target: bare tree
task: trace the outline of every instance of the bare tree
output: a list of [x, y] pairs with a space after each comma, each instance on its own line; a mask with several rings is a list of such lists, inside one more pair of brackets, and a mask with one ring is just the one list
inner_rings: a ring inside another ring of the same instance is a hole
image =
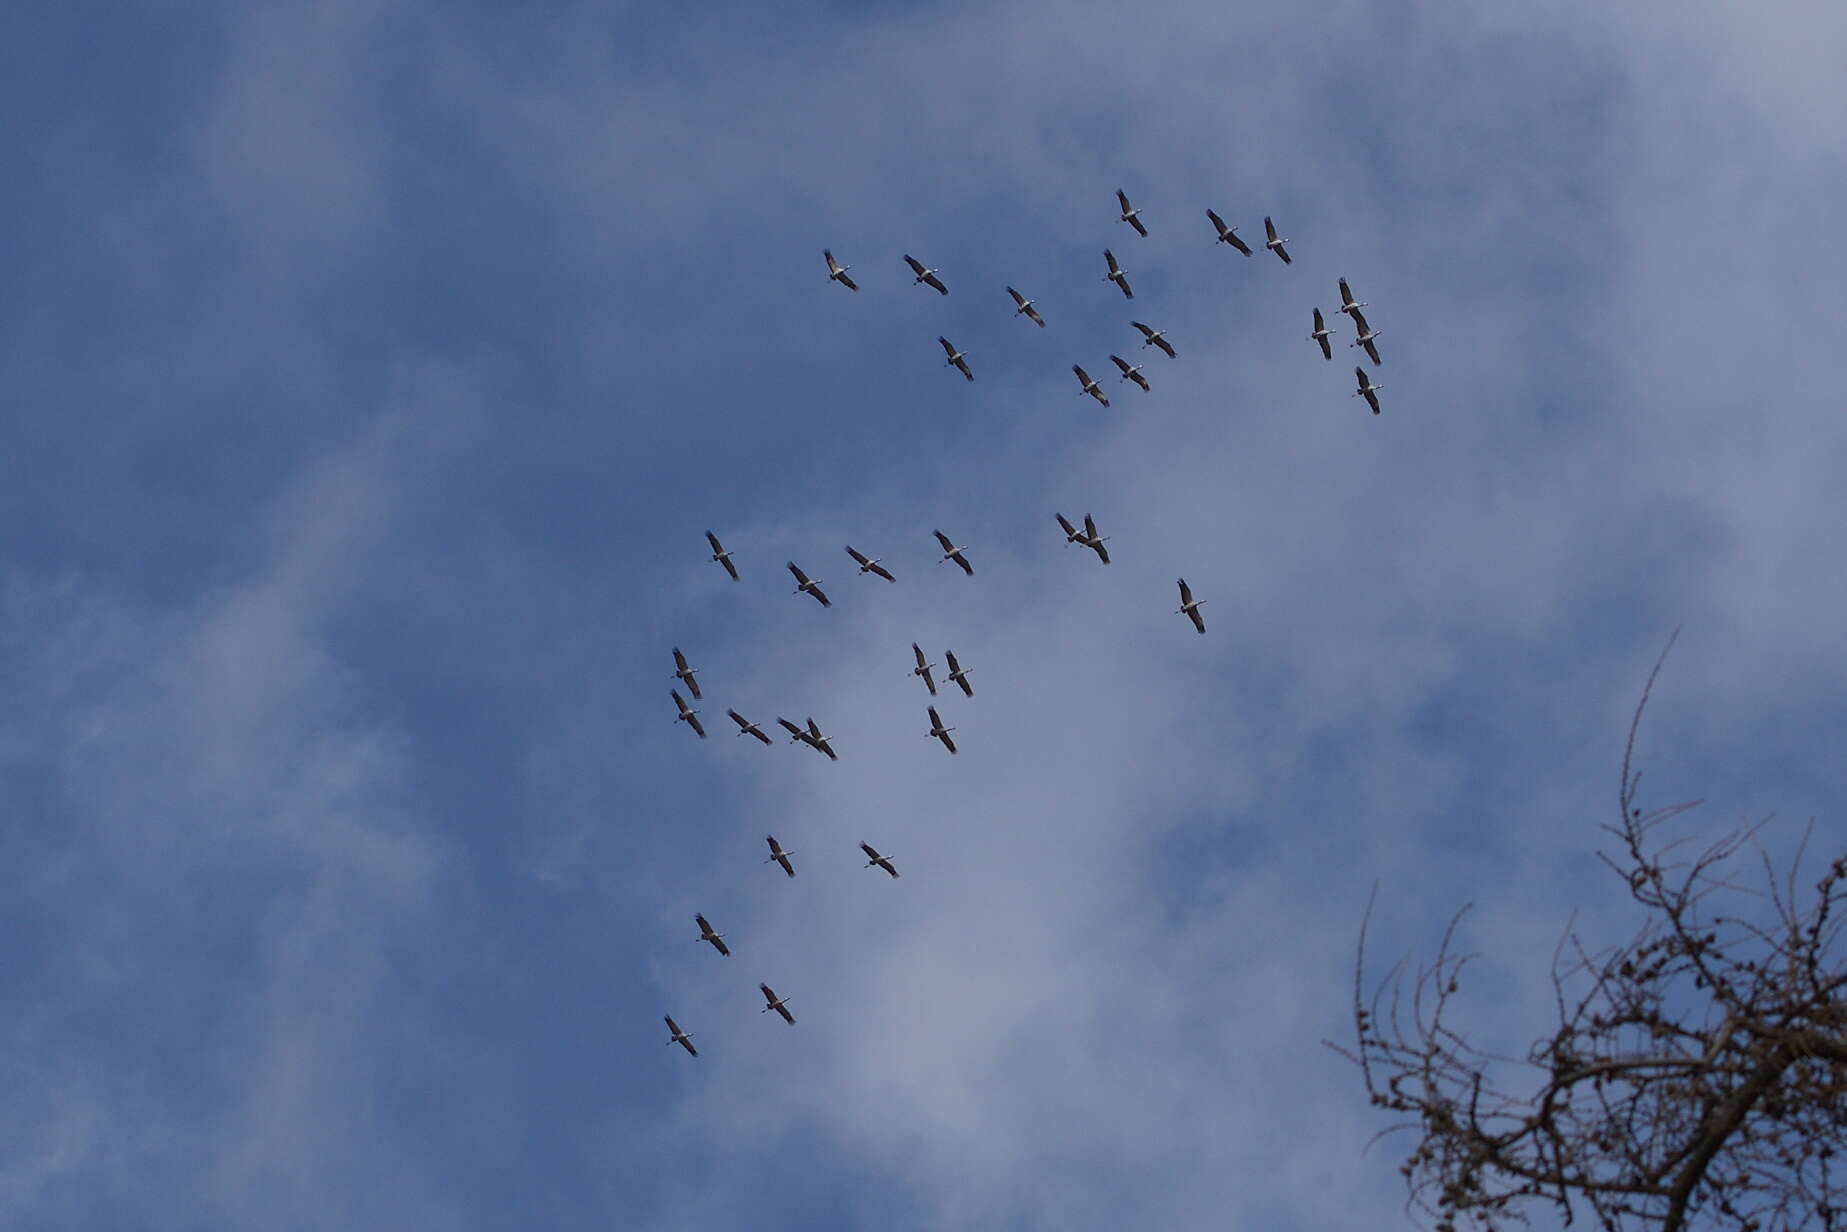
[[[1628, 732], [1612, 851], [1598, 853], [1642, 910], [1646, 921], [1628, 942], [1594, 951], [1568, 931], [1551, 966], [1558, 1024], [1520, 1059], [1477, 1049], [1454, 1021], [1463, 970], [1475, 956], [1457, 950], [1458, 911], [1432, 964], [1412, 972], [1400, 963], [1365, 1002], [1365, 930], [1362, 926], [1354, 989], [1355, 1048], [1330, 1045], [1360, 1066], [1372, 1103], [1411, 1118], [1382, 1132], [1412, 1131], [1417, 1142], [1402, 1167], [1413, 1208], [1432, 1218], [1438, 1232], [1524, 1225], [1534, 1209], [1548, 1208], [1568, 1225], [1587, 1210], [1601, 1229], [1667, 1232], [1703, 1227], [1769, 1232], [1847, 1228], [1847, 1187], [1835, 1159], [1847, 1144], [1847, 974], [1840, 947], [1847, 855], [1833, 860], [1809, 890], [1798, 884], [1802, 851], [1781, 876], [1755, 839], [1761, 822], [1702, 847], [1666, 836], [1666, 825], [1699, 801], [1644, 811], [1635, 804], [1640, 777], [1631, 764], [1642, 715], [1667, 649], [1647, 680]], [[1762, 867], [1762, 889], [1747, 888], [1732, 876], [1746, 847]]]

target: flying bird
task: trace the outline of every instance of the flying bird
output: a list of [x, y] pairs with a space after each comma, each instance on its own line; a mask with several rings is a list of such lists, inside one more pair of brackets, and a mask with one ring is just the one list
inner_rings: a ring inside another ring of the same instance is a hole
[[827, 737], [822, 733], [814, 719], [810, 715], [807, 719], [807, 739], [811, 746], [826, 755], [831, 762], [837, 760], [837, 755], [833, 749]]
[[692, 1035], [681, 1030], [671, 1016], [664, 1016], [664, 1021], [669, 1028], [672, 1036], [666, 1043], [670, 1046], [677, 1043], [683, 1047], [691, 1056], [698, 1057], [698, 1051], [691, 1042]]
[[1153, 329], [1144, 323], [1132, 321], [1131, 325], [1145, 336], [1143, 346], [1156, 346], [1170, 358], [1176, 358], [1175, 348], [1166, 340], [1166, 331]]
[[1284, 246], [1289, 241], [1285, 238], [1280, 238], [1271, 218], [1267, 215], [1264, 220], [1267, 239], [1265, 247], [1272, 251], [1286, 264], [1291, 264], [1291, 258]]
[[1079, 378], [1082, 388], [1081, 392], [1089, 395], [1096, 399], [1102, 406], [1107, 407], [1111, 404], [1109, 399], [1100, 387], [1087, 373], [1080, 365], [1073, 365], [1073, 370]]
[[1348, 345], [1362, 347], [1374, 365], [1378, 366], [1382, 362], [1375, 345], [1374, 340], [1381, 334], [1370, 326], [1363, 314], [1356, 309], [1350, 314], [1358, 332], [1356, 340]]
[[672, 652], [676, 667], [676, 671], [673, 676], [681, 680], [686, 684], [695, 700], [702, 700], [702, 693], [696, 679], [696, 669], [691, 667], [680, 649], [674, 648]]
[[879, 558], [869, 558], [849, 545], [844, 549], [858, 563], [860, 573], [872, 573], [890, 582], [896, 581], [894, 577], [880, 562]]
[[1133, 299], [1133, 293], [1124, 271], [1120, 266], [1112, 251], [1106, 249], [1105, 254], [1110, 272], [1106, 276], [1105, 280], [1115, 282], [1126, 298]]
[[1132, 207], [1126, 194], [1119, 188], [1116, 193], [1119, 206], [1121, 211], [1119, 221], [1129, 223], [1138, 234], [1145, 238], [1148, 234], [1146, 228], [1139, 218], [1139, 211]]
[[1093, 549], [1104, 565], [1109, 563], [1109, 555], [1103, 544], [1108, 537], [1098, 535], [1094, 521], [1090, 514], [1085, 514], [1084, 529], [1080, 531], [1060, 513], [1055, 515], [1069, 542]]
[[1198, 633], [1205, 634], [1205, 623], [1200, 609], [1206, 600], [1195, 600], [1187, 582], [1182, 578], [1177, 581], [1182, 605], [1175, 613], [1187, 615], [1191, 620]]
[[676, 691], [669, 691], [679, 710], [677, 721], [684, 721], [694, 730], [701, 739], [707, 738], [705, 730], [696, 716], [698, 712], [690, 708], [680, 694]]
[[821, 588], [818, 580], [811, 580], [800, 567], [791, 561], [786, 565], [798, 584], [795, 594], [809, 593], [824, 607], [828, 607], [832, 604]]
[[959, 350], [945, 337], [939, 336], [939, 342], [942, 346], [947, 356], [946, 365], [953, 365], [964, 375], [966, 380], [970, 381], [974, 379], [964, 353]]
[[765, 836], [772, 855], [764, 863], [774, 862], [779, 865], [788, 877], [794, 878], [795, 871], [789, 858], [790, 852], [784, 850], [774, 835]]
[[972, 576], [973, 572], [972, 564], [966, 559], [964, 547], [954, 545], [950, 539], [939, 530], [934, 530], [933, 534], [945, 552], [938, 562], [953, 561], [959, 565], [966, 574]]
[[957, 751], [956, 746], [948, 733], [956, 729], [949, 727], [944, 727], [935, 708], [931, 706], [928, 710], [932, 726], [930, 730], [926, 733], [927, 737], [936, 738], [954, 755]]
[[740, 728], [738, 735], [752, 735], [764, 744], [772, 744], [771, 738], [756, 724], [748, 720], [734, 709], [728, 709], [727, 714]]
[[967, 678], [968, 672], [960, 666], [953, 651], [946, 651], [946, 662], [951, 671], [946, 679], [959, 686], [966, 696], [973, 697], [972, 687]]
[[1248, 258], [1252, 255], [1252, 250], [1235, 234], [1235, 228], [1229, 227], [1215, 211], [1209, 209], [1205, 212], [1219, 234], [1216, 242], [1229, 244]]
[[861, 849], [868, 857], [868, 863], [866, 867], [878, 867], [885, 871], [894, 879], [900, 876], [892, 862], [868, 844], [862, 841], [859, 845]]
[[778, 723], [791, 733], [791, 743], [803, 743], [826, 755], [831, 760], [837, 760], [837, 755], [828, 747], [823, 747], [823, 743], [817, 740], [815, 736], [810, 730], [779, 716]]
[[1364, 368], [1356, 366], [1354, 371], [1358, 382], [1358, 388], [1352, 396], [1359, 396], [1364, 397], [1375, 415], [1380, 414], [1380, 406], [1376, 393], [1384, 387], [1371, 382]]
[[846, 274], [850, 266], [843, 266], [838, 263], [830, 251], [824, 249], [824, 255], [828, 267], [830, 279], [840, 283], [852, 292], [859, 289], [856, 283]]
[[695, 918], [701, 930], [699, 941], [711, 943], [716, 950], [722, 955], [729, 956], [730, 952], [722, 939], [724, 935], [715, 932], [702, 914], [696, 914]]
[[1122, 375], [1120, 379], [1131, 380], [1145, 392], [1149, 391], [1150, 387], [1149, 382], [1140, 373], [1140, 366], [1131, 365], [1123, 359], [1112, 354], [1110, 358], [1120, 370]]
[[904, 254], [904, 259], [915, 275], [914, 283], [928, 285], [937, 290], [940, 294], [947, 295], [948, 291], [946, 287], [938, 277], [935, 270], [927, 267], [908, 254]]
[[935, 696], [937, 691], [931, 672], [935, 665], [927, 661], [925, 654], [917, 643], [913, 643], [913, 650], [917, 665], [912, 669], [911, 674], [921, 677], [925, 684], [931, 696]]
[[1330, 341], [1331, 332], [1327, 327], [1321, 310], [1317, 307], [1313, 311], [1314, 330], [1308, 339], [1319, 344], [1325, 359], [1331, 360], [1332, 356]]
[[786, 1007], [785, 999], [777, 997], [773, 990], [765, 983], [760, 983], [760, 989], [766, 997], [766, 1005], [761, 1012], [776, 1011], [788, 1024], [794, 1024], [795, 1020], [793, 1016]]
[[1016, 305], [1016, 315], [1023, 314], [1043, 329], [1045, 322], [1034, 306], [1034, 301], [1024, 297], [1016, 290], [1010, 286], [1006, 288]]
[[1343, 277], [1338, 280], [1342, 301], [1339, 311], [1343, 313], [1354, 314], [1358, 309], [1368, 305], [1363, 301], [1356, 301], [1353, 297], [1346, 279]]
[[707, 539], [713, 550], [713, 554], [710, 559], [722, 565], [733, 581], [738, 581], [738, 572], [731, 558], [731, 554], [724, 549], [720, 541], [709, 529], [705, 534]]

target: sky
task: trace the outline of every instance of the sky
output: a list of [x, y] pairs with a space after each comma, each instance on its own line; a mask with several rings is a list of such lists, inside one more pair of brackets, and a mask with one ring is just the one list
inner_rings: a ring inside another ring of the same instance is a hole
[[[1374, 974], [1431, 952], [1458, 907], [1477, 965], [1460, 1007], [1475, 1038], [1517, 1051], [1551, 1030], [1548, 964], [1564, 930], [1619, 941], [1636, 919], [1602, 865], [1628, 721], [1652, 662], [1679, 628], [1637, 745], [1645, 804], [1705, 801], [1683, 824], [1696, 837], [1759, 821], [1772, 859], [1841, 849], [1847, 432], [1837, 387], [1847, 188], [1847, 16], [1836, 5], [1335, 3], [1310, 11], [1211, 4], [601, 5], [329, 0], [326, 4], [27, 5], [0, 36], [0, 204], [0, 513], [0, 1228], [1299, 1229], [1408, 1226], [1396, 1140], [1344, 1060], [1360, 920], [1374, 891]], [[969, 666], [975, 694], [935, 698], [960, 753], [932, 742], [910, 643]], [[1355, 399], [1340, 276], [1380, 332], [1382, 415]], [[724, 710], [818, 720], [841, 757], [736, 736]], [[1274, 215], [1294, 263], [1214, 245], [1207, 207], [1255, 238]], [[674, 721], [672, 648], [699, 667], [707, 741]], [[1112, 563], [1062, 542], [1056, 514], [1096, 516]], [[1205, 637], [1175, 613], [1177, 576], [1207, 601]], [[933, 528], [968, 546], [973, 577], [939, 563]], [[831, 608], [791, 593], [790, 559], [824, 582]], [[897, 582], [857, 576], [846, 543], [885, 559]], [[1131, 319], [1168, 330], [1177, 358], [1140, 348]], [[939, 268], [948, 297], [911, 283], [905, 252]], [[1116, 381], [1110, 354], [1146, 363], [1149, 394]], [[1306, 338], [1317, 305], [1334, 325], [1333, 363]], [[760, 980], [788, 998], [795, 1026], [761, 1013]], [[763, 863], [767, 833], [794, 851], [795, 879]], [[1102, 279], [1105, 247], [1129, 271], [1132, 303]], [[1036, 298], [1046, 329], [1012, 315], [1009, 284]], [[827, 281], [822, 249], [851, 264], [857, 295]], [[708, 528], [736, 554], [738, 582], [708, 560]], [[969, 353], [973, 383], [943, 365], [939, 334]], [[697, 942], [696, 911], [727, 935], [729, 959]], [[1118, 187], [1143, 211], [1146, 239], [1116, 220]], [[665, 1013], [695, 1035], [697, 1059], [666, 1045]], [[901, 879], [863, 868], [860, 840], [891, 855]], [[1081, 396], [1072, 363], [1102, 380], [1110, 408]]]

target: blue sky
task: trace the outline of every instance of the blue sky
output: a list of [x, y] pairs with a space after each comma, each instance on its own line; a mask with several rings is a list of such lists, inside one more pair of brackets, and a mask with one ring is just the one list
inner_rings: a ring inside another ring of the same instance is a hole
[[[658, 6], [445, 6], [348, 0], [320, 5], [32, 6], [0, 40], [7, 155], [0, 322], [8, 447], [0, 456], [1, 937], [0, 1227], [41, 1228], [1332, 1228], [1401, 1222], [1395, 1150], [1360, 1151], [1381, 1123], [1323, 1036], [1344, 1037], [1356, 925], [1375, 881], [1379, 953], [1428, 952], [1456, 906], [1475, 901], [1476, 1030], [1517, 1050], [1548, 1027], [1546, 966], [1563, 927], [1623, 929], [1625, 901], [1597, 864], [1630, 707], [1669, 632], [1682, 628], [1640, 744], [1649, 802], [1705, 798], [1695, 830], [1772, 817], [1765, 845], [1787, 856], [1807, 823], [1839, 847], [1847, 427], [1839, 412], [1847, 19], [1831, 7], [1495, 10], [1423, 2], [1245, 13], [1210, 4], [715, 8], [689, 21]], [[1326, 364], [1304, 336], [1348, 276], [1381, 334], [1383, 415], [1351, 398], [1353, 350]], [[910, 642], [970, 665], [978, 694], [938, 699], [962, 753], [930, 743]], [[842, 759], [733, 738], [723, 711], [818, 718]], [[1293, 266], [1213, 245], [1207, 206], [1258, 238], [1269, 213], [1292, 239]], [[671, 647], [703, 669], [705, 743], [672, 721]], [[1098, 517], [1114, 563], [1062, 546], [1053, 512]], [[1204, 639], [1173, 613], [1178, 575], [1209, 601]], [[935, 563], [936, 526], [971, 546], [972, 579]], [[833, 608], [790, 595], [786, 559], [825, 581]], [[1115, 382], [1110, 353], [1149, 358], [1149, 395]], [[897, 584], [854, 577], [846, 542], [886, 558]], [[1140, 351], [1130, 318], [1170, 330], [1177, 360]], [[941, 268], [948, 298], [911, 285], [903, 252]], [[797, 850], [794, 881], [761, 863], [765, 832]], [[759, 979], [790, 997], [795, 1028], [760, 1014]], [[699, 1059], [664, 1047], [663, 1012], [698, 1034]], [[738, 584], [705, 559], [707, 527], [738, 554]], [[696, 944], [695, 911], [729, 934], [730, 960]], [[858, 867], [862, 838], [894, 856], [900, 881]], [[1133, 304], [1101, 280], [1105, 246], [1129, 269]], [[1114, 221], [1118, 186], [1144, 211], [1146, 240]], [[1012, 317], [1007, 284], [1036, 297], [1048, 329]], [[826, 282], [822, 248], [852, 264], [859, 295]], [[976, 382], [943, 368], [939, 333], [968, 351]], [[1110, 388], [1108, 411], [1078, 394], [1073, 362]]]

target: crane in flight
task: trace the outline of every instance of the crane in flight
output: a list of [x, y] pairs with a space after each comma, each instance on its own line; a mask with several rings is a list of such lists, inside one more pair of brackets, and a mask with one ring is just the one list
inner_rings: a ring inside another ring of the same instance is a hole
[[722, 956], [730, 956], [730, 951], [723, 941], [724, 934], [716, 933], [702, 914], [696, 914], [695, 919], [701, 930], [701, 934], [697, 941], [710, 943]]
[[664, 1016], [664, 1020], [671, 1033], [671, 1039], [665, 1043], [669, 1046], [679, 1043], [692, 1057], [698, 1057], [697, 1048], [691, 1043], [692, 1035], [681, 1030], [671, 1015]]
[[830, 607], [831, 603], [821, 588], [819, 581], [810, 579], [800, 567], [790, 560], [787, 567], [799, 585], [793, 593], [808, 593], [824, 607]]
[[1358, 384], [1358, 388], [1352, 396], [1364, 397], [1375, 415], [1379, 414], [1381, 410], [1377, 394], [1384, 386], [1372, 382], [1363, 368], [1356, 365], [1355, 372]]
[[1105, 255], [1109, 270], [1104, 280], [1116, 283], [1126, 298], [1133, 299], [1133, 292], [1126, 277], [1126, 273], [1119, 264], [1112, 251], [1105, 249]]
[[1055, 515], [1067, 538], [1067, 546], [1072, 543], [1094, 550], [1104, 565], [1110, 563], [1107, 550], [1103, 545], [1108, 537], [1100, 536], [1091, 515], [1085, 514], [1084, 527], [1081, 531], [1060, 513]]
[[1279, 238], [1278, 233], [1271, 218], [1266, 216], [1264, 222], [1267, 237], [1266, 248], [1272, 251], [1286, 264], [1291, 264], [1291, 258], [1284, 246], [1289, 241], [1285, 238]]
[[706, 739], [706, 732], [697, 717], [698, 711], [690, 708], [678, 692], [674, 690], [670, 693], [679, 710], [677, 721], [686, 722], [697, 734], [702, 739]]
[[1165, 353], [1169, 358], [1176, 358], [1175, 348], [1166, 339], [1166, 330], [1155, 330], [1143, 323], [1131, 320], [1131, 325], [1144, 336], [1144, 347], [1155, 346]]
[[904, 259], [915, 275], [914, 283], [927, 285], [934, 288], [942, 295], [948, 295], [948, 289], [937, 276], [937, 271], [924, 265], [908, 254], [904, 254]]
[[1132, 207], [1125, 192], [1119, 188], [1116, 193], [1120, 211], [1119, 221], [1130, 224], [1139, 235], [1145, 238], [1148, 233], [1144, 225], [1140, 220], [1138, 210]]
[[1182, 578], [1177, 581], [1182, 605], [1175, 613], [1187, 615], [1191, 620], [1198, 633], [1204, 635], [1206, 628], [1203, 615], [1199, 610], [1206, 601], [1195, 599], [1188, 583]]
[[1045, 322], [1034, 306], [1034, 301], [1026, 298], [1009, 285], [1006, 289], [1016, 304], [1015, 315], [1024, 315], [1040, 327], [1044, 328]]
[[769, 863], [773, 862], [779, 865], [790, 879], [795, 876], [795, 871], [789, 857], [792, 853], [783, 848], [775, 836], [769, 835], [765, 837], [772, 855], [763, 862]]
[[1351, 315], [1357, 313], [1358, 309], [1369, 305], [1365, 301], [1356, 301], [1353, 297], [1346, 279], [1343, 277], [1338, 280], [1342, 301], [1339, 311]]
[[1250, 247], [1236, 235], [1235, 228], [1228, 226], [1216, 212], [1208, 208], [1206, 213], [1218, 233], [1216, 242], [1228, 244], [1249, 258], [1252, 254]]
[[1141, 375], [1141, 369], [1139, 365], [1131, 365], [1125, 360], [1113, 354], [1110, 357], [1122, 373], [1119, 379], [1132, 381], [1147, 393], [1150, 389], [1150, 385], [1146, 378]]
[[1080, 365], [1073, 365], [1073, 371], [1078, 377], [1082, 386], [1081, 393], [1090, 395], [1106, 408], [1110, 405], [1109, 399], [1100, 387]]
[[1356, 340], [1348, 345], [1362, 347], [1376, 367], [1382, 363], [1374, 341], [1381, 334], [1370, 326], [1363, 314], [1356, 309], [1351, 316], [1358, 332]]
[[943, 549], [944, 555], [940, 558], [939, 563], [953, 561], [970, 577], [973, 573], [972, 565], [965, 556], [965, 546], [958, 546], [939, 530], [934, 530], [933, 534]]
[[1308, 340], [1318, 343], [1325, 359], [1331, 360], [1332, 354], [1330, 340], [1331, 332], [1327, 327], [1321, 310], [1317, 306], [1313, 311], [1314, 330]]
[[972, 687], [967, 678], [969, 673], [960, 666], [953, 651], [946, 651], [946, 661], [950, 671], [947, 679], [959, 686], [966, 696], [973, 697]]
[[927, 661], [925, 654], [917, 643], [913, 643], [913, 649], [916, 665], [909, 673], [921, 678], [925, 684], [931, 696], [936, 696], [937, 690], [931, 672], [935, 665]]
[[927, 737], [939, 739], [952, 755], [958, 751], [949, 734], [955, 728], [943, 726], [935, 707], [931, 706], [928, 711], [931, 722], [931, 729], [926, 733]]
[[890, 860], [868, 844], [862, 841], [859, 845], [863, 853], [867, 854], [868, 860], [866, 867], [878, 867], [885, 871], [894, 879], [900, 875]]
[[851, 545], [847, 545], [845, 549], [858, 565], [860, 574], [872, 573], [890, 582], [894, 582], [895, 578], [880, 562], [880, 558], [870, 558], [855, 549]]
[[829, 740], [822, 732], [815, 720], [810, 715], [807, 719], [807, 739], [812, 746], [827, 756], [830, 761], [837, 760], [837, 755], [833, 749]]
[[778, 997], [767, 983], [760, 983], [760, 989], [765, 996], [767, 1004], [760, 1012], [766, 1012], [775, 1011], [788, 1023], [792, 1025], [796, 1022], [793, 1016], [786, 1006], [786, 999]]
[[824, 249], [824, 255], [828, 267], [830, 280], [838, 282], [851, 291], [855, 291], [859, 289], [855, 281], [848, 276], [847, 271], [852, 267], [840, 265], [830, 251]]
[[681, 680], [685, 683], [695, 700], [702, 700], [702, 693], [696, 679], [697, 669], [691, 667], [681, 650], [676, 647], [671, 651], [677, 667], [673, 677]]
[[734, 709], [728, 709], [727, 714], [739, 727], [738, 735], [751, 735], [763, 743], [772, 744], [771, 738], [756, 724], [748, 720]]
[[721, 564], [733, 581], [737, 581], [739, 576], [737, 569], [731, 558], [731, 554], [724, 549], [720, 540], [708, 529], [704, 534], [713, 550], [713, 554], [709, 559]]
[[957, 348], [945, 337], [939, 336], [939, 342], [947, 355], [946, 366], [954, 366], [964, 375], [965, 379], [972, 382], [973, 375], [964, 353]]

